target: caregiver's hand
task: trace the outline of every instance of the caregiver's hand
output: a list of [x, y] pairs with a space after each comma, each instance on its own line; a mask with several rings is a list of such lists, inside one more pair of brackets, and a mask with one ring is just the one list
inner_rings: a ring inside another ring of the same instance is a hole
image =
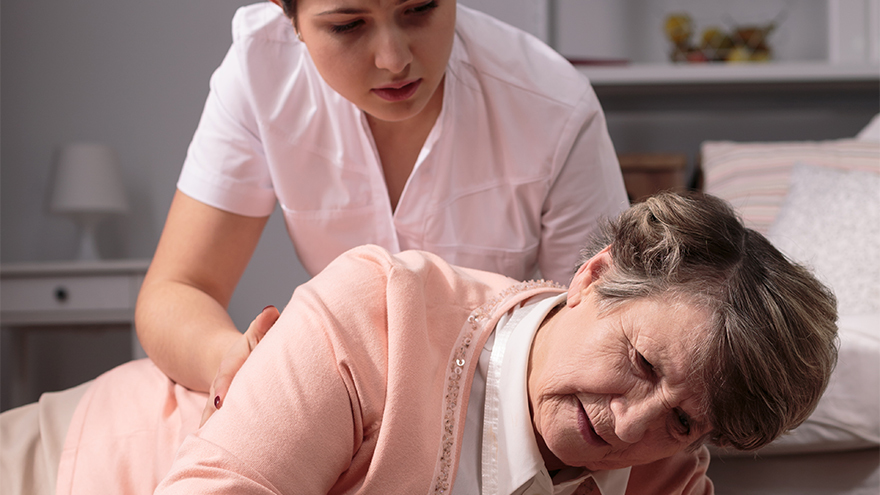
[[234, 377], [255, 347], [259, 343], [279, 317], [281, 313], [273, 306], [267, 306], [253, 321], [245, 332], [226, 353], [215, 378], [210, 388], [209, 397], [201, 418], [200, 427], [204, 424], [211, 415], [221, 407], [228, 391], [229, 385]]

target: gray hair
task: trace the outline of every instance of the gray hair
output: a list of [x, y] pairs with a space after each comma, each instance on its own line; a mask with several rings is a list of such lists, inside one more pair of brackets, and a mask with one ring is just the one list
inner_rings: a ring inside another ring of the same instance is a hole
[[708, 440], [717, 445], [742, 450], [758, 449], [804, 421], [811, 414], [826, 387], [837, 358], [836, 298], [807, 269], [785, 258], [762, 234], [744, 227], [730, 206], [720, 199], [707, 195], [662, 193], [633, 206], [604, 227], [600, 235], [582, 251], [579, 266], [610, 244], [612, 263], [597, 283], [597, 292], [603, 307], [612, 307], [632, 299], [672, 295], [707, 308], [713, 317], [708, 324], [710, 336], [699, 345], [692, 373], [699, 389], [705, 391], [704, 408], [713, 427]]

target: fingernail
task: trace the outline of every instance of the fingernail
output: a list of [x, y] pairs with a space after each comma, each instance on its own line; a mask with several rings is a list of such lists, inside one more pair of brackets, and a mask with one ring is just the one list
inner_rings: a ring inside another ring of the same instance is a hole
[[218, 394], [214, 399], [214, 404], [215, 408], [219, 410], [222, 404], [221, 398]]
[[274, 308], [274, 305], [269, 305], [265, 307], [264, 307], [262, 311], [261, 312], [261, 313], [265, 311], [270, 308]]

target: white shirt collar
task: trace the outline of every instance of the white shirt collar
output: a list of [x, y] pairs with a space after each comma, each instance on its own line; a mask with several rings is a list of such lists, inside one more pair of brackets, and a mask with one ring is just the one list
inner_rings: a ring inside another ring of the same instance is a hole
[[570, 468], [557, 473], [554, 486], [538, 449], [530, 414], [526, 381], [529, 355], [533, 338], [546, 315], [567, 296], [563, 293], [558, 296], [530, 302], [514, 311], [509, 320], [502, 320], [497, 326], [486, 379], [486, 389], [483, 422], [482, 455], [482, 495], [537, 494], [569, 495], [587, 478], [592, 476], [603, 495], [624, 495], [631, 468], [592, 473], [582, 468]]

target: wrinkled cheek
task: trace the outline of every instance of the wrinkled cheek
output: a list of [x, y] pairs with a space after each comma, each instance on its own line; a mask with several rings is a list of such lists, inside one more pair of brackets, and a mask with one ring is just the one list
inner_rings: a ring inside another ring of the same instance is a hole
[[539, 406], [533, 413], [533, 423], [537, 433], [545, 437], [549, 435], [553, 435], [562, 426], [563, 420], [562, 401], [560, 397], [551, 397], [540, 402]]

